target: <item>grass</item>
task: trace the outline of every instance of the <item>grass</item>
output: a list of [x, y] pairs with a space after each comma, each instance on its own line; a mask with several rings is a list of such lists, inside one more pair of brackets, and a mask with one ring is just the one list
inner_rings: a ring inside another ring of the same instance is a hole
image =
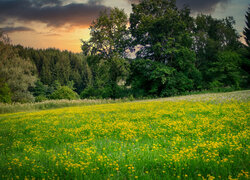
[[250, 147], [249, 140], [249, 116], [250, 110], [249, 91], [228, 93], [195, 95], [144, 101], [93, 105], [55, 109], [32, 112], [24, 112], [4, 114], [0, 115], [0, 179], [30, 179], [34, 178], [41, 179], [149, 179], [230, 179], [249, 179], [249, 151]]
[[[20, 112], [35, 111], [60, 108], [64, 107], [85, 106], [99, 104], [104, 104], [119, 103], [123, 102], [140, 101], [145, 101], [145, 99], [124, 98], [125, 99], [115, 99], [117, 100], [109, 99], [93, 99], [71, 100], [49, 100], [41, 102], [31, 103], [18, 103], [8, 104], [0, 103], [0, 114]], [[203, 100], [210, 101], [216, 101], [219, 99], [220, 101], [231, 100], [233, 99], [242, 101], [242, 100], [246, 101], [249, 100], [250, 96], [250, 90], [247, 90], [243, 91], [228, 92], [222, 93], [213, 93], [215, 92], [204, 93], [207, 91], [197, 92], [191, 92], [191, 95], [180, 96], [176, 97], [172, 97], [157, 99], [150, 99], [146, 101], [150, 101], [155, 100], [168, 101], [175, 101], [179, 100], [196, 101], [205, 101]]]
[[18, 103], [8, 104], [0, 103], [0, 114], [9, 113], [19, 112], [30, 111], [34, 111], [50, 109], [54, 109], [58, 108], [67, 107], [81, 106], [99, 104], [107, 104], [121, 102], [129, 101], [129, 99], [119, 99], [115, 100], [109, 99], [101, 99], [97, 100], [93, 99], [85, 99], [81, 100], [49, 100], [41, 102], [31, 103]]

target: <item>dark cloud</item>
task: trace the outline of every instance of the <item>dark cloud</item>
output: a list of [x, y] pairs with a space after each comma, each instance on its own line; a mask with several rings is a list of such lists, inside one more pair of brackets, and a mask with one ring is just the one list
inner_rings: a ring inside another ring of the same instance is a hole
[[[188, 5], [194, 13], [195, 12], [203, 12], [205, 13], [214, 11], [215, 8], [217, 4], [222, 3], [220, 4], [225, 4], [229, 2], [231, 0], [176, 0], [176, 3], [179, 8], [181, 8], [185, 5]], [[139, 2], [141, 0], [126, 0], [132, 4], [135, 4]]]
[[63, 4], [62, 0], [28, 0], [29, 2], [33, 4], [33, 6], [41, 7], [50, 6], [61, 5]]
[[225, 4], [229, 2], [231, 0], [176, 0], [178, 7], [183, 7], [183, 5], [188, 5], [191, 9], [192, 11], [197, 12], [202, 12], [206, 13], [213, 12], [217, 4]]
[[32, 21], [41, 22], [53, 27], [60, 27], [65, 25], [74, 26], [87, 26], [98, 16], [100, 12], [108, 8], [100, 4], [101, 0], [89, 0], [89, 2], [84, 4], [72, 3], [64, 5], [62, 0], [0, 0], [0, 19], [2, 23], [7, 20], [13, 19], [13, 21], [28, 22]]
[[33, 29], [25, 27], [19, 26], [21, 27], [6, 27], [0, 28], [0, 31], [6, 33], [11, 33], [25, 31], [35, 31]]

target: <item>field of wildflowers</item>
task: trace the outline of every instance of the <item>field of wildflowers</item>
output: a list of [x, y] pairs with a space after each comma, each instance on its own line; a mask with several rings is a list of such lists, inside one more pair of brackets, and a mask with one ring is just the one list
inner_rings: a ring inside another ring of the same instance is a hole
[[122, 103], [93, 105], [78, 107], [71, 107], [33, 112], [24, 112], [5, 114], [0, 114], [0, 179], [93, 179], [205, 179], [249, 179], [250, 161], [250, 151], [249, 136], [250, 132], [249, 123], [250, 106], [249, 95], [250, 91], [236, 92], [232, 97], [225, 93], [206, 99], [201, 97], [206, 95], [200, 95], [182, 98], [161, 99], [152, 101], [128, 102]]

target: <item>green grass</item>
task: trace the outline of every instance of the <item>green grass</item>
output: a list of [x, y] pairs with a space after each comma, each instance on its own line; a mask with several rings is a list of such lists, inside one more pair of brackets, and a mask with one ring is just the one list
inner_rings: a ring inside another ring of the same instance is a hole
[[39, 179], [138, 179], [228, 179], [232, 178], [241, 179], [249, 179], [249, 146], [249, 116], [250, 112], [249, 91], [240, 92], [194, 95], [133, 102], [103, 104], [62, 108], [51, 110], [2, 114], [0, 116], [0, 179], [30, 179], [34, 178]]

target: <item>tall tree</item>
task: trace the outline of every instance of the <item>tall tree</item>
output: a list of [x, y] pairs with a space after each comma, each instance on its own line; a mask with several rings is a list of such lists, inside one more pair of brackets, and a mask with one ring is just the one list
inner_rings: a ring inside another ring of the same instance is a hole
[[139, 4], [135, 5], [132, 5], [132, 13], [130, 17], [131, 31], [134, 42], [134, 46], [139, 46], [140, 48], [137, 54], [137, 58], [142, 59], [149, 59], [144, 62], [141, 60], [137, 60], [132, 63], [132, 71], [130, 79], [133, 88], [143, 88], [145, 93], [152, 95], [169, 96], [181, 92], [198, 88], [198, 81], [199, 73], [195, 66], [196, 56], [194, 50], [192, 50], [192, 27], [194, 23], [193, 19], [190, 15], [190, 11], [186, 6], [182, 9], [178, 9], [174, 0], [141, 0]]
[[[209, 15], [205, 15], [201, 14], [196, 17], [195, 21], [195, 25], [193, 29], [193, 49], [195, 50], [197, 59], [196, 62], [196, 66], [202, 74], [203, 82], [203, 88], [209, 88], [215, 85], [218, 86], [223, 86], [228, 83], [214, 83], [213, 81], [217, 82], [217, 78], [214, 71], [219, 72], [214, 69], [218, 64], [225, 63], [223, 66], [227, 66], [228, 61], [221, 61], [219, 57], [221, 56], [221, 52], [235, 52], [234, 55], [241, 45], [239, 41], [239, 36], [234, 26], [235, 22], [232, 17], [228, 17], [224, 19], [216, 19]], [[208, 85], [212, 82], [212, 86]], [[223, 78], [224, 80], [228, 78]]]
[[178, 10], [174, 0], [141, 0], [139, 4], [135, 5], [134, 3], [132, 6], [132, 13], [130, 17], [131, 31], [132, 35], [134, 39], [134, 46], [139, 45], [140, 49], [137, 54], [137, 58], [147, 58], [155, 61], [162, 62], [166, 64], [170, 63], [174, 61], [174, 52], [177, 46], [184, 46], [189, 48], [192, 44], [192, 40], [190, 35], [189, 30], [192, 20], [189, 9], [185, 8], [181, 10]]
[[128, 20], [128, 18], [124, 11], [117, 8], [114, 8], [109, 11], [105, 11], [101, 12], [100, 16], [94, 21], [93, 21], [91, 26], [90, 27], [90, 35], [91, 37], [89, 41], [82, 41], [82, 49], [85, 54], [97, 55], [105, 59], [111, 59], [115, 54], [125, 58], [126, 54], [126, 50], [128, 49], [129, 36], [129, 32], [127, 28]]
[[7, 41], [0, 41], [0, 76], [3, 82], [7, 84], [10, 89], [12, 93], [12, 101], [18, 101], [23, 102], [30, 101], [34, 100], [32, 95], [28, 90], [29, 87], [34, 86], [34, 82], [36, 81], [36, 75], [35, 77], [36, 70], [35, 66], [32, 64], [30, 60], [20, 58], [14, 48], [10, 45], [5, 42]]
[[[118, 84], [119, 80], [124, 79], [124, 77], [128, 72], [128, 63], [125, 59], [129, 48], [129, 41], [130, 39], [128, 27], [128, 18], [124, 11], [117, 8], [114, 8], [108, 11], [101, 12], [100, 16], [94, 21], [90, 27], [90, 35], [91, 37], [89, 41], [82, 41], [82, 49], [84, 54], [89, 56], [87, 59], [88, 64], [92, 71], [93, 77], [93, 82], [95, 82], [91, 85], [96, 87], [95, 88], [103, 89], [107, 95], [104, 97], [116, 97], [116, 89], [118, 88]], [[107, 90], [110, 93], [106, 93]]]

